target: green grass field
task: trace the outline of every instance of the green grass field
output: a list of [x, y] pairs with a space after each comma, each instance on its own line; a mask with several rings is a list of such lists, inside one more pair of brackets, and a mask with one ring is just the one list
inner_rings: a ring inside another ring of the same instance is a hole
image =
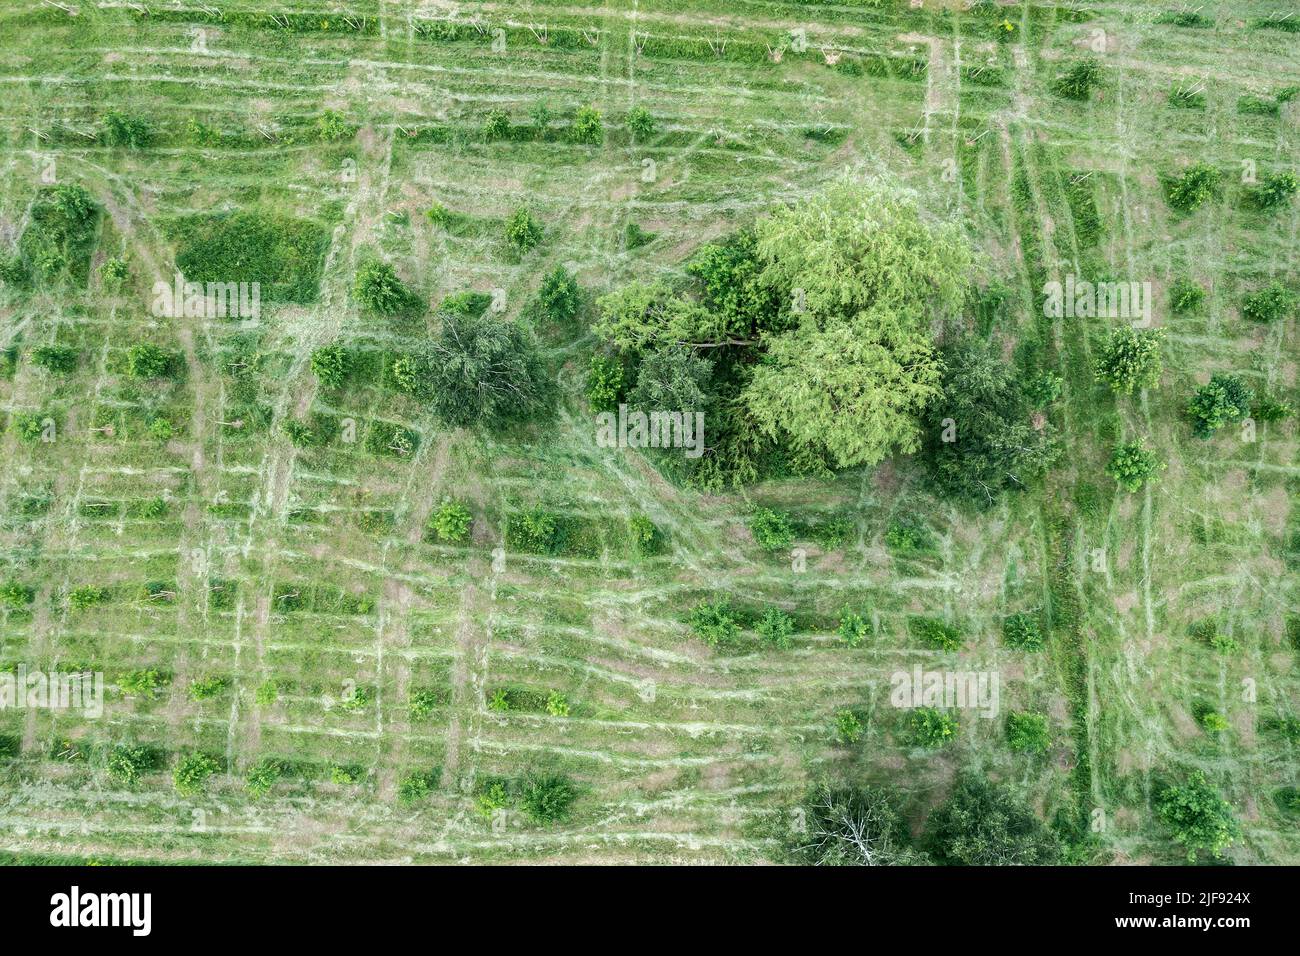
[[[0, 258], [53, 241], [35, 210], [51, 185], [81, 184], [98, 206], [84, 233], [62, 237], [58, 274], [0, 287], [0, 580], [20, 587], [0, 611], [0, 666], [104, 672], [105, 714], [0, 709], [0, 848], [15, 861], [729, 863], [775, 860], [778, 824], [817, 782], [851, 780], [890, 787], [917, 832], [963, 770], [993, 777], [1070, 833], [1078, 862], [1170, 864], [1187, 857], [1155, 812], [1152, 795], [1171, 778], [1200, 768], [1232, 806], [1242, 832], [1226, 855], [1239, 864], [1300, 863], [1300, 831], [1282, 796], [1300, 786], [1300, 446], [1295, 418], [1193, 438], [1184, 410], [1213, 372], [1236, 372], [1260, 392], [1297, 403], [1296, 317], [1254, 323], [1241, 315], [1243, 297], [1274, 280], [1296, 288], [1297, 206], [1266, 214], [1249, 204], [1250, 177], [1295, 170], [1299, 146], [1300, 10], [1277, 0], [1202, 3], [1200, 25], [1173, 23], [1174, 2], [1015, 3], [984, 13], [958, 3], [626, 0], [587, 8], [554, 1], [433, 4], [412, 0], [144, 2], [10, 0], [0, 16]], [[884, 173], [916, 191], [930, 211], [966, 221], [982, 286], [1000, 289], [979, 330], [1034, 351], [1064, 379], [1054, 413], [1065, 453], [1042, 482], [976, 513], [934, 496], [916, 459], [705, 494], [668, 479], [636, 451], [597, 448], [584, 390], [594, 297], [635, 278], [679, 278], [692, 249], [843, 177]], [[470, 290], [492, 294], [517, 318], [557, 264], [577, 275], [587, 303], [578, 322], [538, 329], [560, 389], [551, 422], [495, 435], [448, 428], [384, 380], [391, 358], [437, 330], [434, 310], [381, 318], [357, 308], [352, 276], [377, 255], [429, 303]], [[1093, 380], [1092, 363], [1116, 320], [1043, 317], [1041, 287], [1064, 273], [1152, 281], [1166, 355], [1160, 387], [1119, 398]], [[955, 739], [939, 750], [916, 748], [889, 697], [890, 674], [915, 667], [999, 672], [1003, 710], [1046, 713], [1051, 748], [1031, 755], [1009, 749], [1003, 720], [961, 713]], [[227, 277], [240, 268], [263, 283], [259, 319], [157, 318], [153, 282]], [[795, 618], [790, 648], [771, 648], [749, 628], [731, 648], [711, 649], [687, 627], [692, 607], [723, 595], [750, 617], [775, 604]], [[808, 528], [831, 516], [850, 522], [842, 541], [826, 547], [799, 533], [807, 564], [757, 545], [747, 523], [760, 506], [785, 511]], [[1104, 473], [1113, 445], [1140, 436], [1168, 463], [1158, 482], [1130, 495]], [[539, 825], [520, 809], [522, 784], [536, 774], [567, 775], [578, 794], [566, 821]], [[1169, 207], [1161, 179], [1196, 161], [1224, 171], [1220, 195], [1188, 215]], [[525, 553], [506, 541], [507, 520], [539, 505], [562, 518], [567, 543], [554, 554]], [[1100, 93], [1082, 103], [1057, 94], [1056, 77], [1089, 52], [1103, 65]], [[312, 351], [338, 340], [361, 357], [342, 386], [325, 387], [309, 367]], [[428, 516], [448, 497], [472, 511], [470, 537], [452, 545], [427, 532]], [[1001, 622], [1016, 611], [1038, 615], [1048, 636], [1037, 654], [1006, 646]], [[545, 228], [542, 244], [522, 256], [503, 239], [506, 220], [524, 204]], [[177, 790], [172, 770], [194, 751], [212, 756], [216, 771], [196, 793]], [[916, 638], [915, 617], [939, 618], [960, 630], [960, 650], [935, 650]], [[583, 146], [566, 135], [576, 108], [590, 103], [603, 115], [604, 143]], [[165, 351], [172, 374], [146, 381], [128, 373], [140, 342]], [[909, 519], [929, 528], [929, 547], [900, 551], [886, 533]], [[1205, 288], [1199, 307], [1174, 315], [1167, 292], [1180, 277]], [[630, 521], [643, 514], [663, 533], [659, 554], [639, 554]], [[108, 113], [147, 122], [148, 142], [104, 135]], [[115, 747], [146, 748], [134, 783], [110, 772]], [[867, 639], [851, 648], [835, 633], [847, 607], [868, 621]], [[41, 367], [33, 350], [57, 344], [76, 353], [70, 372]], [[842, 710], [858, 714], [862, 734], [850, 745], [835, 730]], [[266, 760], [280, 770], [264, 794], [247, 780]], [[648, 137], [627, 128], [634, 106], [657, 119]], [[509, 118], [503, 135], [484, 135], [492, 109]], [[1216, 733], [1197, 719], [1208, 707], [1227, 719]], [[313, 443], [292, 441], [291, 422], [316, 429]], [[103, 266], [120, 258], [128, 275], [112, 282]], [[538, 131], [539, 102], [555, 117]]]

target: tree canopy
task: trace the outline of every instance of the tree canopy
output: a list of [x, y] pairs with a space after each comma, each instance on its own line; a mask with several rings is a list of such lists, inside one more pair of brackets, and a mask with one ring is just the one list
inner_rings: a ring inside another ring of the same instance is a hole
[[543, 408], [550, 394], [550, 381], [531, 331], [519, 324], [501, 319], [489, 313], [443, 312], [441, 332], [425, 351], [396, 359], [392, 373], [401, 388], [429, 402], [435, 414], [451, 427], [501, 428], [524, 420]]
[[945, 863], [974, 866], [1025, 865], [1052, 865], [1059, 860], [1060, 848], [1057, 838], [1034, 813], [1032, 809], [1018, 800], [1005, 788], [978, 777], [968, 776], [960, 780], [949, 799], [931, 817], [929, 834], [938, 857]]
[[[940, 395], [942, 367], [930, 333], [935, 321], [957, 315], [963, 305], [971, 254], [958, 225], [927, 221], [914, 195], [885, 180], [856, 181], [845, 178], [820, 193], [780, 209], [748, 228], [700, 247], [686, 265], [687, 283], [658, 279], [633, 282], [598, 299], [597, 336], [624, 359], [657, 353], [669, 345], [709, 355], [714, 374], [701, 388], [713, 396], [709, 452], [691, 476], [704, 485], [750, 480], [762, 473], [812, 473], [877, 463], [889, 454], [918, 450], [923, 412]], [[660, 375], [661, 361], [643, 366]], [[631, 374], [636, 360], [624, 363]]]
[[945, 368], [942, 397], [931, 406], [926, 431], [927, 461], [931, 475], [941, 490], [980, 506], [992, 504], [1005, 489], [1021, 489], [1051, 466], [1060, 453], [1052, 425], [1043, 416], [1035, 417], [1032, 400], [1016, 380], [1016, 368], [999, 357], [993, 344], [971, 336], [952, 343], [944, 352]]

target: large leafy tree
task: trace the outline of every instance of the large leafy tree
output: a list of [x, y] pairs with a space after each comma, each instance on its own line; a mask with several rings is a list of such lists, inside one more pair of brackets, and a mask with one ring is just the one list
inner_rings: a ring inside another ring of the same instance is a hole
[[955, 315], [962, 305], [971, 255], [959, 227], [925, 220], [913, 195], [879, 179], [863, 182], [846, 179], [727, 238], [703, 245], [686, 265], [690, 283], [635, 282], [598, 300], [597, 335], [624, 358], [643, 356], [672, 346], [711, 355], [714, 370], [708, 386], [719, 414], [711, 424], [710, 455], [698, 465], [697, 480], [707, 486], [752, 480], [762, 474], [827, 473], [828, 469], [874, 464], [895, 451], [914, 452], [921, 442], [920, 416], [940, 392], [941, 366], [929, 332], [935, 320]]
[[924, 306], [911, 317], [927, 319], [932, 315], [957, 313], [963, 301], [971, 258], [965, 238], [956, 223], [934, 224], [923, 219], [915, 195], [881, 179], [860, 182], [844, 179], [816, 196], [780, 210], [757, 225], [757, 249], [763, 264], [762, 283], [798, 300], [795, 308], [821, 324], [832, 317], [847, 318], [878, 306], [884, 315]]
[[920, 444], [919, 414], [940, 392], [940, 365], [929, 334], [932, 320], [956, 314], [962, 305], [970, 252], [957, 225], [928, 223], [922, 216], [914, 196], [877, 179], [862, 184], [844, 179], [820, 195], [781, 210], [757, 226], [757, 252], [763, 265], [760, 281], [790, 302], [798, 327], [769, 339], [768, 353], [742, 396], [751, 413], [767, 435], [784, 437], [798, 448], [823, 450], [838, 468], [873, 464], [895, 451], [913, 452]]
[[1060, 452], [1051, 424], [1043, 417], [1035, 417], [1029, 397], [1017, 381], [1014, 367], [1000, 358], [992, 344], [970, 336], [955, 343], [944, 351], [945, 366], [942, 397], [930, 407], [926, 432], [927, 460], [936, 484], [947, 493], [981, 506], [991, 505], [1004, 490], [1021, 489], [1051, 466]]
[[725, 318], [690, 298], [680, 294], [665, 281], [635, 282], [599, 299], [597, 303], [600, 315], [594, 331], [620, 351], [627, 352], [673, 345], [707, 348], [723, 343], [747, 344], [743, 342], [729, 342]]
[[875, 464], [893, 451], [914, 452], [920, 445], [921, 433], [918, 416], [940, 393], [940, 364], [928, 334], [915, 318], [880, 314], [878, 309], [827, 323], [823, 329], [813, 322], [773, 339], [765, 361], [757, 367], [742, 396], [750, 413], [763, 432], [812, 454], [824, 450], [838, 468]]

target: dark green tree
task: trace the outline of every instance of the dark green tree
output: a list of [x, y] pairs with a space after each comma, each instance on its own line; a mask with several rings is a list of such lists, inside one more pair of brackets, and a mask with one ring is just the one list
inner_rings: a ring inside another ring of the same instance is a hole
[[553, 322], [560, 324], [566, 323], [575, 318], [581, 305], [581, 291], [576, 278], [561, 265], [557, 265], [543, 280], [538, 293], [537, 302], [543, 316]]
[[1000, 359], [993, 344], [973, 337], [961, 340], [946, 350], [943, 395], [929, 410], [925, 450], [930, 471], [940, 491], [980, 507], [992, 505], [1006, 489], [1022, 489], [1051, 466], [1060, 453], [1052, 425], [1044, 417], [1035, 418], [1028, 397], [1016, 381], [1014, 367]]
[[542, 410], [551, 396], [551, 381], [531, 330], [488, 313], [477, 315], [444, 313], [440, 333], [431, 346], [414, 360], [411, 392], [428, 401], [436, 415], [452, 427], [479, 427], [497, 429], [524, 421]]
[[1253, 391], [1237, 376], [1222, 373], [1214, 375], [1208, 383], [1197, 390], [1190, 402], [1188, 411], [1193, 423], [1193, 432], [1198, 438], [1209, 439], [1219, 428], [1242, 420], [1249, 415], [1254, 396]]
[[417, 302], [415, 295], [402, 282], [391, 265], [376, 259], [364, 261], [357, 270], [354, 281], [353, 294], [364, 310], [383, 316], [395, 316], [411, 311]]
[[1060, 860], [1060, 846], [1056, 837], [1029, 808], [1006, 789], [981, 777], [967, 776], [960, 779], [947, 802], [934, 812], [929, 822], [928, 833], [936, 858], [947, 864], [974, 866], [1034, 865], [1052, 865]]
[[548, 825], [562, 822], [568, 818], [579, 793], [569, 778], [558, 774], [530, 775], [524, 782], [521, 794], [521, 805], [524, 811], [535, 824]]

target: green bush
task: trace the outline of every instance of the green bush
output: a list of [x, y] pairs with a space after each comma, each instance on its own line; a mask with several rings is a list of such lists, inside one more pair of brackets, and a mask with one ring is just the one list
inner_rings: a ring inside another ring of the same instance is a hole
[[738, 617], [731, 607], [729, 601], [724, 598], [699, 604], [689, 613], [688, 624], [694, 633], [712, 647], [720, 647], [734, 644], [739, 638], [742, 628]]
[[828, 552], [836, 550], [842, 546], [855, 529], [854, 523], [850, 518], [843, 516], [833, 516], [816, 523], [811, 530], [811, 536], [813, 540], [819, 547]]
[[1280, 811], [1286, 816], [1293, 819], [1300, 819], [1300, 788], [1292, 787], [1283, 787], [1274, 792], [1273, 799]]
[[1156, 798], [1156, 811], [1161, 820], [1172, 829], [1176, 840], [1186, 848], [1188, 862], [1195, 863], [1198, 852], [1207, 851], [1216, 858], [1240, 835], [1240, 828], [1229, 805], [1209, 783], [1202, 771], [1192, 770], [1184, 784], [1165, 787]]
[[1197, 283], [1184, 277], [1179, 277], [1171, 284], [1169, 292], [1169, 301], [1171, 310], [1176, 314], [1180, 314], [1192, 311], [1200, 305], [1205, 297], [1205, 289]]
[[1252, 417], [1258, 422], [1264, 423], [1282, 421], [1295, 416], [1297, 410], [1289, 402], [1270, 396], [1266, 396], [1256, 400], [1252, 408]]
[[266, 680], [256, 688], [254, 700], [258, 706], [269, 707], [275, 704], [279, 698], [281, 689], [279, 683], [276, 679], [272, 678]]
[[250, 796], [257, 798], [265, 796], [279, 779], [283, 771], [281, 762], [273, 758], [264, 758], [250, 768], [246, 776], [245, 787]]
[[1036, 613], [1017, 612], [1004, 618], [1002, 632], [1005, 643], [1011, 647], [1023, 650], [1034, 651], [1042, 648], [1044, 639]]
[[780, 649], [788, 649], [791, 645], [791, 640], [794, 630], [794, 622], [792, 617], [777, 607], [768, 607], [754, 627], [766, 642]]
[[914, 746], [929, 748], [941, 747], [955, 737], [959, 724], [956, 717], [944, 711], [931, 707], [920, 707], [912, 710], [909, 716], [910, 739]]
[[663, 549], [664, 541], [663, 534], [657, 526], [645, 515], [634, 515], [628, 520], [631, 533], [634, 551], [640, 556], [647, 557], [660, 553]]
[[961, 633], [957, 627], [938, 618], [918, 616], [909, 617], [909, 631], [916, 638], [931, 647], [942, 650], [951, 651], [959, 649], [963, 643]]
[[363, 309], [375, 314], [390, 317], [412, 312], [418, 303], [418, 298], [402, 282], [391, 265], [376, 259], [371, 259], [362, 263], [358, 268], [354, 278], [353, 295]]
[[352, 686], [341, 697], [339, 703], [340, 709], [348, 713], [355, 714], [363, 712], [371, 701], [371, 691], [364, 687]]
[[1046, 753], [1051, 748], [1051, 738], [1048, 726], [1048, 719], [1045, 714], [1029, 712], [1013, 712], [1007, 715], [1006, 732], [1009, 745], [1013, 750], [1036, 754]]
[[577, 315], [581, 305], [581, 291], [576, 278], [561, 265], [557, 265], [543, 280], [538, 293], [538, 304], [544, 317], [555, 323], [560, 324], [572, 321]]
[[1214, 167], [1206, 163], [1198, 163], [1188, 167], [1179, 177], [1167, 177], [1165, 183], [1167, 201], [1174, 209], [1187, 213], [1194, 211], [1217, 194], [1220, 181], [1220, 172]]
[[1243, 299], [1242, 315], [1249, 320], [1260, 322], [1273, 322], [1288, 315], [1295, 308], [1295, 295], [1281, 283], [1275, 282], [1247, 296]]
[[1176, 85], [1171, 90], [1169, 96], [1169, 102], [1172, 106], [1185, 109], [1203, 110], [1206, 104], [1206, 100], [1203, 90], [1199, 88], [1181, 85]]
[[177, 792], [185, 796], [195, 796], [205, 789], [209, 778], [220, 771], [220, 765], [214, 757], [202, 752], [191, 752], [179, 760], [173, 771], [173, 782]]
[[317, 134], [320, 140], [327, 142], [336, 142], [350, 138], [355, 134], [355, 130], [345, 122], [342, 116], [333, 110], [326, 110], [317, 120]]
[[600, 113], [593, 106], [585, 105], [578, 108], [575, 112], [570, 130], [570, 140], [576, 144], [597, 145], [603, 144], [604, 139], [603, 121]]
[[437, 692], [429, 689], [420, 689], [411, 694], [409, 708], [409, 716], [412, 721], [419, 722], [426, 721], [434, 714], [441, 703], [441, 699]]
[[536, 103], [530, 111], [531, 126], [534, 137], [538, 140], [544, 140], [548, 133], [550, 125], [555, 116], [548, 103], [543, 100]]
[[148, 343], [138, 343], [128, 348], [126, 360], [126, 371], [132, 378], [153, 379], [167, 377], [172, 367], [173, 356], [158, 346]]
[[546, 712], [553, 717], [566, 717], [570, 716], [570, 704], [566, 694], [554, 690], [549, 692], [545, 705]]
[[414, 771], [404, 775], [398, 786], [397, 793], [399, 800], [405, 803], [415, 803], [429, 796], [434, 790], [433, 774], [429, 772]]
[[126, 694], [130, 696], [152, 696], [154, 691], [168, 683], [171, 678], [156, 669], [140, 669], [120, 674], [117, 680], [118, 687]]
[[850, 647], [856, 647], [870, 635], [870, 624], [864, 617], [848, 608], [844, 608], [842, 612], [837, 632], [841, 639]]
[[175, 429], [172, 422], [167, 418], [162, 416], [158, 416], [150, 420], [147, 426], [147, 432], [149, 437], [157, 441], [164, 442], [168, 441], [175, 435]]
[[351, 354], [340, 344], [335, 343], [315, 349], [311, 354], [310, 367], [324, 388], [338, 388], [343, 384], [351, 370]]
[[216, 676], [193, 679], [189, 686], [189, 694], [192, 700], [201, 701], [216, 697], [229, 685], [228, 678]]
[[535, 824], [547, 825], [562, 822], [568, 818], [578, 794], [571, 781], [562, 775], [552, 774], [551, 775], [531, 776], [524, 781], [521, 796], [521, 805], [524, 811]]
[[472, 516], [468, 509], [456, 502], [445, 500], [429, 519], [429, 528], [440, 540], [453, 543], [461, 542], [467, 537], [472, 523]]
[[84, 585], [72, 589], [69, 593], [68, 599], [69, 607], [74, 610], [84, 610], [90, 607], [108, 602], [109, 592], [105, 588], [92, 585]]
[[334, 765], [329, 772], [329, 776], [330, 782], [336, 785], [352, 785], [360, 782], [361, 774], [357, 768]]
[[1208, 734], [1215, 735], [1228, 731], [1230, 725], [1226, 717], [1210, 705], [1203, 702], [1199, 702], [1192, 706], [1193, 717], [1201, 728]]
[[141, 149], [147, 147], [153, 140], [152, 129], [146, 121], [140, 118], [127, 115], [116, 109], [109, 109], [101, 119], [102, 129], [101, 135], [107, 145], [124, 147], [132, 149]]
[[845, 744], [854, 744], [860, 739], [864, 730], [860, 717], [854, 712], [850, 710], [840, 710], [836, 715], [835, 721], [837, 738]]
[[1031, 379], [1026, 389], [1026, 396], [1034, 409], [1041, 410], [1046, 408], [1058, 400], [1061, 394], [1063, 386], [1063, 376], [1051, 371], [1043, 371]]
[[33, 602], [35, 595], [34, 589], [11, 579], [0, 586], [0, 607], [16, 610], [21, 610]]
[[1114, 391], [1130, 395], [1134, 390], [1156, 387], [1163, 369], [1161, 347], [1164, 335], [1164, 329], [1139, 330], [1127, 324], [1113, 330], [1094, 366], [1096, 380], [1107, 382]]
[[31, 207], [29, 223], [19, 240], [19, 260], [6, 270], [7, 280], [23, 286], [33, 273], [51, 283], [66, 272], [80, 282], [87, 277], [90, 257], [96, 236], [100, 208], [88, 191], [78, 184], [65, 183], [40, 189]]
[[505, 238], [508, 244], [521, 253], [525, 253], [539, 245], [543, 241], [544, 231], [541, 224], [527, 207], [520, 207], [507, 220], [505, 230]]
[[107, 755], [106, 768], [108, 775], [119, 783], [130, 786], [138, 783], [142, 776], [156, 767], [156, 755], [148, 747], [125, 745], [113, 746]]
[[1075, 100], [1085, 100], [1089, 98], [1093, 90], [1101, 85], [1102, 67], [1099, 59], [1089, 57], [1076, 62], [1053, 82], [1053, 89], [1058, 95]]
[[1115, 449], [1105, 472], [1127, 491], [1134, 492], [1153, 481], [1155, 477], [1165, 466], [1156, 453], [1146, 448], [1143, 441], [1138, 441], [1121, 444]]
[[539, 504], [528, 510], [510, 514], [507, 519], [506, 540], [511, 547], [528, 553], [543, 554], [552, 554], [557, 552], [561, 543], [559, 516], [546, 510]]
[[933, 537], [929, 529], [920, 518], [914, 515], [906, 514], [895, 519], [886, 532], [885, 539], [886, 545], [892, 550], [900, 554], [911, 554], [927, 551], [934, 545]]
[[1197, 390], [1189, 404], [1188, 413], [1192, 420], [1194, 434], [1203, 440], [1212, 437], [1213, 433], [1226, 425], [1241, 421], [1249, 415], [1254, 398], [1253, 392], [1239, 377], [1226, 374], [1215, 374], [1206, 385]]
[[1257, 187], [1248, 194], [1249, 202], [1258, 209], [1267, 210], [1279, 209], [1289, 206], [1300, 185], [1295, 174], [1288, 172], [1282, 172], [1267, 176]]
[[768, 551], [777, 551], [788, 547], [794, 541], [794, 531], [790, 516], [783, 512], [762, 508], [754, 513], [749, 524], [755, 540], [761, 547]]
[[626, 122], [627, 128], [635, 140], [642, 140], [654, 133], [657, 125], [655, 120], [649, 110], [641, 106], [636, 106], [628, 112]]
[[1276, 116], [1280, 110], [1280, 103], [1276, 100], [1268, 97], [1251, 94], [1242, 94], [1235, 103], [1238, 114], [1248, 115]]
[[34, 348], [31, 354], [33, 363], [53, 373], [60, 374], [68, 374], [76, 370], [79, 353], [77, 349], [67, 346], [50, 345]]
[[42, 440], [45, 436], [46, 423], [48, 417], [40, 413], [23, 412], [14, 416], [13, 421], [17, 435], [23, 442], [31, 444]]
[[510, 121], [508, 113], [502, 108], [493, 108], [488, 111], [484, 124], [484, 135], [486, 139], [491, 140], [505, 139], [509, 137], [510, 131]]

